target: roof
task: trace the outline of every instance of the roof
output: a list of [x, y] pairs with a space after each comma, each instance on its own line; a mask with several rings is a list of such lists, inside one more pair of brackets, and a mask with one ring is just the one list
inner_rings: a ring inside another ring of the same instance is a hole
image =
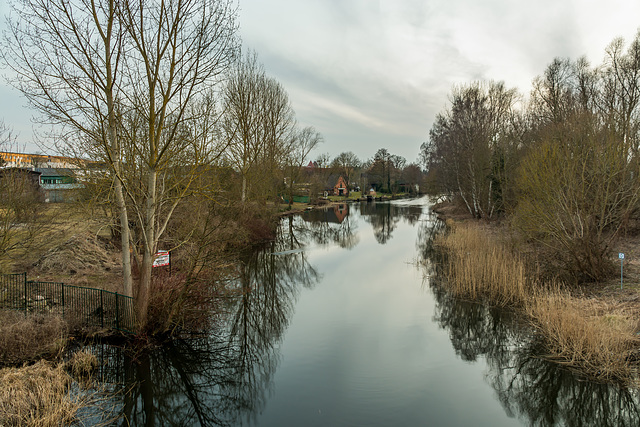
[[66, 168], [35, 168], [34, 171], [41, 173], [41, 177], [49, 177], [53, 176], [60, 177], [71, 177], [76, 175], [73, 170]]
[[337, 185], [339, 180], [342, 178], [346, 185], [346, 180], [339, 174], [330, 174], [327, 180], [327, 188], [333, 188]]

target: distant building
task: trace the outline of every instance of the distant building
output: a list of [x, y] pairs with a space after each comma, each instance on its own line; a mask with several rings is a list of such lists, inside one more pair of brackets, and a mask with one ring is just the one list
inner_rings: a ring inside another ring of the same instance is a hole
[[80, 162], [85, 163], [87, 162], [85, 161], [62, 156], [53, 156], [47, 155], [4, 152], [0, 152], [0, 157], [3, 161], [2, 167], [31, 168], [68, 168], [66, 169], [78, 168]]
[[347, 183], [345, 179], [340, 175], [333, 175], [332, 173], [329, 177], [327, 184], [326, 191], [331, 193], [336, 196], [347, 196], [349, 192]]
[[83, 184], [78, 182], [74, 170], [67, 168], [35, 168], [35, 172], [40, 173], [40, 185], [44, 192], [45, 198], [45, 202], [68, 202], [76, 200], [77, 196], [77, 190], [84, 188]]
[[13, 167], [6, 168], [0, 168], [0, 197], [5, 197], [4, 191], [18, 192], [25, 196], [29, 196], [33, 194], [40, 194], [37, 198], [39, 201], [43, 201], [43, 193], [40, 184], [40, 173], [30, 169]]

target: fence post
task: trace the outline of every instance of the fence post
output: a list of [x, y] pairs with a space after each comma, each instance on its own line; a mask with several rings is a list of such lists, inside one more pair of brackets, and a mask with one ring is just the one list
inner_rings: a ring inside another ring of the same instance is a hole
[[100, 301], [101, 323], [101, 327], [104, 328], [104, 315], [103, 296], [103, 291], [100, 291]]
[[24, 286], [24, 309], [25, 317], [27, 314], [27, 284], [26, 277], [25, 275]]
[[63, 318], [65, 318], [65, 286], [62, 282], [61, 284], [61, 290], [62, 298], [61, 296], [62, 306], [62, 310]]
[[118, 330], [120, 329], [119, 324], [119, 295], [120, 294], [116, 293], [115, 302], [116, 300], [116, 329]]

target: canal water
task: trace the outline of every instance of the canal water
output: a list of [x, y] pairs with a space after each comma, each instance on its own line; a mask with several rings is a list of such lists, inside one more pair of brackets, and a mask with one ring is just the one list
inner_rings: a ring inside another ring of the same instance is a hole
[[541, 353], [534, 337], [507, 312], [452, 298], [437, 285], [437, 270], [430, 259], [432, 238], [441, 227], [429, 210], [429, 198], [378, 203], [346, 204], [282, 219], [277, 241], [245, 256], [232, 287], [242, 291], [226, 303], [226, 313], [215, 332], [199, 339], [175, 342], [162, 349], [133, 358], [113, 347], [95, 346], [95, 350], [105, 362], [103, 381], [120, 392], [112, 403], [130, 425], [327, 426], [556, 426], [640, 426], [639, 396], [636, 390], [593, 383], [538, 357]]

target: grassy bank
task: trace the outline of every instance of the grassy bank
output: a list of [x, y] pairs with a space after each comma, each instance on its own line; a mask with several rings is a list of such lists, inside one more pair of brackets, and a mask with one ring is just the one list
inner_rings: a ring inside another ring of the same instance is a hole
[[638, 363], [635, 355], [640, 348], [640, 341], [637, 337], [638, 325], [633, 307], [609, 297], [592, 297], [578, 296], [556, 283], [542, 283], [529, 268], [521, 255], [515, 252], [494, 232], [483, 228], [477, 224], [460, 224], [449, 221], [449, 233], [440, 237], [436, 243], [444, 257], [444, 274], [446, 286], [459, 297], [485, 301], [490, 304], [513, 307], [527, 317], [538, 335], [545, 344], [549, 358], [577, 369], [589, 376], [597, 379], [636, 382]]
[[[61, 317], [50, 315], [33, 315], [25, 316], [22, 312], [8, 311], [0, 311], [0, 426], [57, 426], [78, 424], [85, 415], [81, 415], [84, 408], [103, 407], [108, 395], [95, 389], [92, 377], [98, 365], [97, 360], [91, 353], [78, 352], [69, 360], [63, 361], [63, 353], [69, 341], [68, 326]], [[102, 411], [101, 419], [113, 418], [106, 415], [108, 411]]]

